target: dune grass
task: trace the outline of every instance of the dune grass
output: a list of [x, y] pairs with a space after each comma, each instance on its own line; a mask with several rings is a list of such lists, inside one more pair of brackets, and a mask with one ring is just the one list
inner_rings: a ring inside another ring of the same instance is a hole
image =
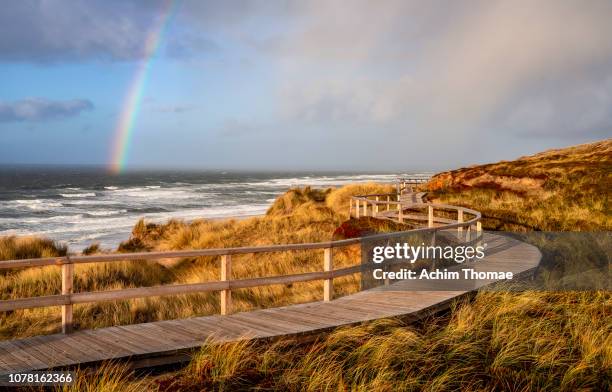
[[135, 382], [143, 390], [166, 392], [191, 391], [285, 390], [290, 391], [352, 390], [363, 391], [483, 391], [504, 390], [508, 391], [607, 390], [612, 380], [612, 328], [607, 317], [612, 311], [612, 297], [608, 291], [555, 293], [527, 292], [519, 294], [480, 292], [473, 301], [456, 302], [450, 315], [429, 319], [419, 325], [408, 325], [397, 319], [383, 319], [356, 327], [340, 329], [312, 343], [299, 344], [291, 340], [284, 340], [271, 344], [259, 344], [246, 341], [204, 346], [185, 368], [169, 375], [141, 379], [125, 370], [114, 372], [98, 371], [99, 377], [80, 378], [81, 386], [98, 386], [107, 381], [111, 387], [98, 390], [132, 391]]
[[592, 231], [612, 229], [612, 219], [609, 195], [612, 183], [612, 138], [604, 141], [544, 152], [512, 161], [505, 161], [455, 170], [438, 174], [424, 188], [429, 191], [428, 197], [430, 201], [465, 206], [482, 211], [484, 229], [518, 231], [531, 230], [554, 231]]
[[70, 385], [62, 385], [42, 387], [25, 387], [21, 389], [30, 392], [41, 392], [45, 391], [62, 392], [140, 392], [145, 391], [153, 387], [147, 380], [136, 378], [134, 373], [126, 364], [108, 362], [102, 365], [93, 371], [90, 369], [76, 369], [74, 383]]
[[6, 236], [8, 237], [0, 237], [0, 260], [23, 259], [62, 256], [66, 255], [67, 247], [59, 244], [51, 240], [42, 238], [28, 236], [27, 237]]
[[234, 390], [255, 388], [296, 391], [345, 390], [427, 390], [431, 391], [472, 390], [603, 390], [609, 386], [612, 361], [612, 327], [606, 317], [612, 310], [611, 293], [600, 292], [580, 293], [554, 293], [528, 292], [520, 294], [483, 293], [471, 303], [456, 304], [450, 317], [428, 320], [420, 328], [408, 326], [397, 320], [381, 320], [359, 327], [340, 329], [314, 344], [298, 345], [288, 340], [271, 346], [258, 346], [244, 342], [205, 347], [182, 372], [156, 383], [161, 391], [203, 390]]

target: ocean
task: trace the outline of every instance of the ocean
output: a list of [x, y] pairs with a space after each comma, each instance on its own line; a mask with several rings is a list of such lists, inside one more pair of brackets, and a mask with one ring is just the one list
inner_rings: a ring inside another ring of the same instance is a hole
[[33, 235], [42, 236], [67, 244], [70, 251], [78, 252], [92, 243], [99, 243], [103, 249], [115, 249], [120, 242], [127, 239], [135, 223], [142, 217], [151, 222], [164, 222], [171, 218], [189, 220], [204, 218], [244, 217], [263, 214], [277, 197], [291, 187], [302, 186], [322, 187], [339, 186], [351, 183], [370, 181], [392, 183], [398, 175], [430, 173], [401, 173], [287, 172], [171, 171], [138, 171], [117, 175], [110, 174], [101, 168], [85, 167], [46, 167], [28, 166], [10, 167], [0, 167], [0, 236], [13, 235]]

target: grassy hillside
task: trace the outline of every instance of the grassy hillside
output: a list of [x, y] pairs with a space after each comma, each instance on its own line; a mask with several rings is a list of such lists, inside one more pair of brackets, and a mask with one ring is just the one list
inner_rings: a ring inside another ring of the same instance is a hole
[[609, 195], [612, 188], [612, 139], [603, 141], [548, 151], [515, 160], [476, 166], [441, 173], [435, 176], [426, 187], [429, 192], [429, 200], [470, 207], [483, 213], [485, 228], [504, 230], [583, 231], [612, 230], [612, 219]]

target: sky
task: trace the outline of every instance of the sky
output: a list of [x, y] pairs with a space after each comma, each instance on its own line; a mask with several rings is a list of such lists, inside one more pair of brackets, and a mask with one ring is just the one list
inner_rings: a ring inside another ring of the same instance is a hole
[[[443, 169], [514, 158], [544, 150], [612, 137], [612, 1], [477, 1], [360, 1], [302, 1], [76, 0], [23, 0], [3, 3], [0, 13], [0, 164], [86, 164], [111, 166], [122, 114], [132, 115], [131, 142], [125, 144], [125, 168], [180, 168], [250, 170], [344, 170], [367, 171]], [[133, 111], [126, 100], [142, 66], [147, 70]], [[160, 46], [154, 52], [147, 48], [147, 40], [158, 33]]]

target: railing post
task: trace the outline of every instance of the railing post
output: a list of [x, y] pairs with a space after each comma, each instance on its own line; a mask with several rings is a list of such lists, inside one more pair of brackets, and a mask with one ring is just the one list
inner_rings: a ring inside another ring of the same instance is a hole
[[[333, 271], [333, 263], [332, 248], [324, 248], [324, 271]], [[333, 279], [324, 279], [324, 301], [331, 301], [333, 298]]]
[[348, 212], [349, 220], [352, 216], [353, 202], [352, 196], [349, 200], [349, 214]]
[[477, 238], [481, 239], [482, 235], [482, 225], [480, 220], [478, 220], [476, 224], [476, 230]]
[[401, 205], [401, 202], [398, 202], [398, 219], [399, 223], [403, 223], [403, 209]]
[[[231, 281], [231, 255], [221, 255], [221, 281]], [[220, 299], [221, 315], [226, 315], [231, 313], [231, 289], [221, 291]]]
[[367, 211], [367, 198], [364, 198], [363, 203], [363, 216], [366, 217], [368, 216]]
[[376, 196], [375, 198], [375, 202], [373, 210], [373, 217], [377, 217], [379, 210], [379, 206], [378, 204], [379, 200], [379, 196]]
[[389, 211], [390, 209], [390, 197], [388, 194], [386, 198], [387, 203], [386, 210]]
[[360, 203], [359, 199], [357, 199], [355, 200], [356, 204], [355, 213], [355, 218], [359, 218], [360, 216]]
[[434, 209], [432, 205], [428, 205], [428, 227], [434, 227]]
[[[460, 209], [458, 211], [458, 220], [457, 218], [458, 223], [463, 223], [463, 211], [464, 210]], [[459, 235], [461, 235], [461, 234], [463, 230], [463, 226], [459, 226], [457, 229]]]
[[[61, 265], [62, 293], [62, 295], [70, 296], [73, 291], [73, 278], [74, 266], [67, 255], [67, 263]], [[61, 306], [62, 322], [62, 333], [67, 334], [72, 332], [73, 322], [73, 307], [69, 298], [69, 303]]]

